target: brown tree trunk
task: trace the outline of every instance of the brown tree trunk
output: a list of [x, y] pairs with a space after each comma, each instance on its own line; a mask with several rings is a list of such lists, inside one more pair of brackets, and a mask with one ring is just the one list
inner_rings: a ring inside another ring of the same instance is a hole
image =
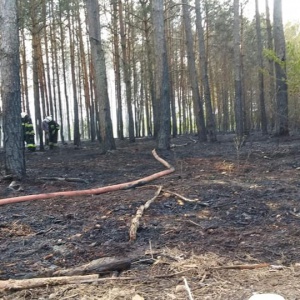
[[157, 99], [160, 99], [160, 123], [159, 130], [157, 138], [157, 145], [158, 149], [170, 149], [170, 131], [171, 127], [170, 120], [170, 93], [169, 74], [169, 70], [164, 25], [164, 12], [163, 1], [159, 0], [152, 0], [152, 14], [154, 30], [155, 49], [156, 59], [156, 77], [160, 79], [157, 83]]
[[[37, 19], [37, 12], [41, 10], [40, 3], [33, 1], [30, 10], [30, 15], [32, 38], [32, 65], [33, 87], [33, 92], [35, 112], [35, 124], [37, 129], [37, 133], [39, 141], [39, 148], [42, 152], [44, 150], [43, 133], [41, 125], [42, 123], [41, 111], [40, 100], [40, 91], [39, 84], [40, 86], [39, 77], [39, 46], [41, 42], [40, 35], [40, 25], [41, 25]], [[46, 104], [43, 101], [42, 104]]]
[[191, 84], [194, 104], [194, 116], [196, 120], [197, 128], [197, 133], [199, 141], [207, 141], [206, 129], [205, 124], [204, 116], [203, 103], [200, 94], [198, 82], [198, 76], [195, 64], [195, 55], [193, 49], [193, 41], [190, 18], [188, 10], [189, 9], [187, 0], [182, 0], [183, 18], [184, 23], [185, 27], [186, 39], [186, 45], [188, 64], [190, 84]]
[[288, 113], [288, 88], [287, 84], [286, 63], [286, 52], [285, 39], [282, 20], [282, 5], [281, 0], [274, 0], [274, 22], [273, 20], [274, 28], [274, 43], [275, 51], [277, 59], [275, 62], [276, 86], [276, 100], [277, 106], [276, 131], [276, 135], [281, 136], [289, 136]]
[[240, 27], [241, 29], [240, 20], [240, 7], [239, 0], [234, 0], [234, 49], [235, 81], [235, 115], [236, 129], [236, 133], [238, 140], [239, 145], [241, 145], [244, 131], [243, 120], [243, 108], [242, 89], [241, 66], [241, 44]]
[[119, 139], [123, 140], [124, 138], [124, 132], [123, 113], [123, 109], [121, 93], [121, 87], [120, 54], [119, 48], [118, 21], [118, 0], [112, 0], [113, 16], [112, 15], [113, 23], [113, 30], [114, 62], [114, 66], [115, 84], [115, 88], [117, 103], [117, 112], [116, 110], [117, 116], [117, 134]]
[[110, 109], [109, 97], [108, 95], [107, 80], [105, 60], [104, 51], [102, 46], [101, 37], [100, 26], [98, 0], [86, 0], [87, 13], [87, 17], [91, 49], [91, 55], [93, 68], [94, 72], [95, 88], [95, 96], [97, 100], [97, 104], [99, 105], [99, 118], [100, 126], [102, 152], [106, 152], [108, 150], [112, 150], [116, 148], [113, 133]]
[[131, 76], [129, 57], [129, 54], [127, 50], [126, 38], [125, 34], [125, 28], [123, 16], [123, 1], [119, 1], [119, 18], [120, 32], [121, 40], [122, 58], [123, 64], [124, 80], [126, 91], [126, 99], [128, 115], [128, 129], [129, 139], [130, 143], [135, 141], [134, 130], [134, 124], [132, 107]]
[[208, 137], [210, 142], [214, 142], [217, 140], [216, 133], [216, 128], [214, 116], [212, 107], [210, 87], [209, 83], [208, 72], [208, 63], [206, 55], [204, 32], [202, 25], [202, 18], [200, 4], [200, 0], [196, 0], [196, 24], [198, 32], [199, 54], [200, 63], [201, 65], [202, 83], [204, 87], [204, 96], [206, 112], [206, 126]]
[[0, 1], [0, 63], [1, 67], [0, 71], [1, 85], [1, 96], [3, 107], [3, 120], [4, 142], [4, 148], [5, 170], [6, 174], [11, 174], [18, 179], [22, 179], [25, 175], [26, 171], [25, 164], [23, 135], [21, 123], [21, 104], [20, 81], [20, 77], [19, 73], [20, 67], [19, 49], [17, 7], [17, 1], [11, 1]]
[[62, 70], [63, 82], [64, 92], [64, 96], [66, 107], [66, 116], [65, 120], [67, 123], [67, 139], [71, 141], [71, 131], [70, 116], [69, 99], [67, 87], [66, 71], [66, 67], [65, 50], [64, 51], [65, 45], [65, 32], [63, 28], [62, 8], [63, 2], [62, 0], [59, 0], [59, 30], [61, 46], [61, 52]]
[[72, 80], [73, 100], [74, 125], [74, 127], [73, 144], [78, 147], [80, 146], [80, 142], [79, 119], [79, 114], [77, 88], [75, 65], [75, 49], [74, 26], [74, 22], [73, 17], [71, 18], [70, 6], [67, 13], [68, 31], [69, 33], [70, 51], [71, 75]]
[[[274, 81], [275, 75], [274, 63], [273, 59], [269, 58], [268, 61], [268, 68], [269, 82], [268, 89], [269, 103], [269, 107], [270, 129], [273, 131], [275, 127], [275, 113], [274, 113], [276, 105], [275, 96], [276, 89], [275, 84], [275, 79]], [[266, 0], [266, 19], [267, 41], [267, 46], [268, 50], [274, 51], [273, 43], [272, 24], [271, 26], [270, 15], [270, 11], [269, 7], [268, 0]]]
[[258, 61], [259, 65], [258, 74], [259, 92], [260, 114], [260, 119], [262, 134], [265, 135], [267, 134], [267, 119], [265, 106], [264, 85], [264, 76], [262, 70], [264, 69], [263, 58], [263, 50], [262, 43], [260, 17], [258, 4], [258, 0], [255, 0], [256, 14], [256, 25], [257, 43]]

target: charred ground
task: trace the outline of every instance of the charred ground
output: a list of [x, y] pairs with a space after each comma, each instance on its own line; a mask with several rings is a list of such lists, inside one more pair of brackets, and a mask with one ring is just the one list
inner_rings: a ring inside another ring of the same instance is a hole
[[[42, 276], [50, 270], [74, 267], [102, 257], [132, 258], [131, 269], [116, 275], [130, 279], [110, 280], [89, 284], [67, 285], [16, 291], [4, 291], [0, 293], [0, 299], [132, 299], [139, 296], [145, 299], [188, 299], [187, 291], [184, 287], [184, 276], [195, 299], [246, 299], [256, 292], [276, 292], [289, 300], [300, 299], [299, 279], [300, 213], [300, 138], [291, 138], [283, 140], [270, 138], [252, 137], [243, 148], [237, 149], [233, 136], [219, 136], [219, 143], [196, 143], [193, 137], [182, 136], [172, 141], [174, 147], [169, 151], [157, 151], [158, 155], [175, 167], [175, 172], [137, 188], [90, 196], [63, 197], [17, 203], [0, 206], [1, 217], [0, 226], [0, 280]], [[71, 190], [81, 190], [128, 182], [145, 177], [165, 169], [153, 156], [151, 152], [156, 143], [150, 139], [139, 139], [134, 143], [117, 140], [117, 149], [104, 155], [99, 154], [98, 145], [86, 142], [79, 150], [72, 145], [61, 145], [58, 151], [26, 153], [27, 177], [22, 183], [19, 192], [8, 188], [10, 182], [2, 178], [0, 184], [0, 199], [17, 196]], [[131, 221], [139, 207], [154, 196], [159, 184], [165, 189], [143, 214], [135, 242], [129, 242], [129, 230]], [[226, 269], [222, 267], [236, 265], [251, 265], [269, 263], [269, 267], [250, 269]], [[81, 179], [77, 181], [49, 180], [50, 177]], [[185, 202], [172, 193], [179, 194], [197, 202]], [[108, 278], [113, 274], [101, 274], [101, 278]]]

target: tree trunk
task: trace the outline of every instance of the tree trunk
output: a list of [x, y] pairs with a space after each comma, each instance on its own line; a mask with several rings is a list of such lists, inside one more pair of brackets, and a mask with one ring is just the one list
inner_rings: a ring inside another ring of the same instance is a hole
[[241, 139], [243, 136], [243, 107], [242, 90], [241, 67], [241, 48], [240, 25], [240, 7], [239, 0], [234, 0], [234, 47], [235, 77], [235, 115], [236, 129], [236, 133], [238, 140], [239, 145], [242, 143]]
[[[148, 21], [149, 18], [147, 13], [148, 9], [147, 5], [148, 0], [139, 0], [142, 6], [143, 21], [143, 27], [145, 35], [146, 61], [146, 66], [148, 77], [147, 79], [149, 87], [150, 102], [146, 92], [145, 94], [146, 100], [146, 106], [147, 128], [147, 132], [149, 136], [157, 136], [158, 131], [159, 127], [159, 120], [157, 102], [155, 96], [155, 87], [153, 71], [154, 60], [153, 57], [153, 48], [151, 42], [151, 28]], [[153, 123], [151, 121], [151, 114], [150, 110], [152, 104]]]
[[274, 0], [274, 22], [273, 20], [274, 28], [274, 44], [276, 56], [275, 64], [276, 84], [276, 101], [277, 105], [276, 124], [276, 135], [281, 136], [289, 136], [288, 113], [288, 88], [287, 84], [286, 63], [286, 54], [285, 39], [282, 21], [282, 5], [281, 0]]
[[189, 8], [187, 0], [182, 0], [183, 18], [184, 23], [185, 27], [186, 39], [186, 45], [188, 64], [190, 84], [191, 84], [194, 104], [194, 116], [196, 120], [197, 128], [197, 133], [199, 141], [207, 141], [207, 137], [206, 132], [204, 116], [203, 105], [202, 100], [200, 94], [198, 82], [199, 82], [195, 64], [195, 55], [193, 49], [193, 42], [191, 26], [190, 18], [188, 10]]
[[126, 99], [128, 115], [128, 129], [129, 139], [130, 143], [135, 141], [134, 130], [134, 124], [132, 106], [132, 95], [131, 91], [132, 87], [131, 82], [131, 71], [129, 60], [129, 54], [127, 50], [126, 38], [125, 33], [125, 28], [123, 16], [123, 6], [122, 1], [119, 1], [119, 19], [120, 31], [121, 41], [122, 57], [123, 65], [124, 79], [126, 91]]
[[61, 46], [61, 50], [62, 70], [63, 81], [64, 91], [64, 95], [66, 106], [66, 116], [65, 120], [67, 123], [67, 134], [68, 140], [71, 140], [71, 131], [70, 116], [69, 99], [67, 87], [66, 68], [65, 50], [64, 52], [65, 44], [65, 32], [63, 28], [62, 9], [63, 4], [63, 0], [59, 0], [59, 29]]
[[73, 102], [74, 124], [74, 131], [73, 142], [75, 146], [79, 147], [81, 138], [80, 139], [79, 122], [79, 113], [78, 104], [77, 89], [77, 85], [75, 71], [75, 47], [74, 42], [75, 44], [74, 31], [74, 26], [73, 15], [71, 20], [70, 3], [69, 6], [67, 18], [69, 35], [70, 48], [70, 52], [71, 74], [72, 81], [73, 97]]
[[109, 100], [107, 84], [107, 80], [105, 60], [104, 52], [101, 41], [100, 23], [99, 16], [99, 8], [97, 0], [86, 0], [87, 14], [87, 19], [88, 23], [89, 33], [91, 48], [91, 56], [94, 73], [95, 87], [95, 96], [99, 109], [99, 117], [100, 125], [101, 141], [102, 151], [105, 152], [108, 150], [112, 150], [116, 148], [113, 133]]
[[[276, 118], [274, 113], [276, 104], [275, 97], [275, 90], [276, 90], [274, 77], [275, 79], [274, 60], [270, 58], [268, 60], [268, 64], [269, 86], [268, 85], [269, 94], [268, 92], [269, 98], [269, 120], [270, 128], [272, 131], [275, 127], [275, 118]], [[272, 24], [271, 26], [270, 16], [270, 12], [269, 7], [268, 0], [266, 0], [266, 19], [267, 41], [267, 46], [268, 50], [273, 51], [274, 51], [273, 43]]]
[[30, 16], [32, 36], [32, 66], [33, 88], [34, 105], [35, 111], [35, 123], [37, 130], [39, 142], [39, 148], [42, 152], [44, 150], [43, 133], [41, 123], [42, 125], [41, 109], [40, 104], [39, 71], [38, 69], [39, 65], [39, 50], [40, 38], [39, 34], [40, 30], [40, 25], [37, 19], [37, 13], [40, 9], [39, 4], [34, 1], [30, 9]]
[[124, 134], [123, 113], [123, 109], [121, 93], [121, 80], [120, 61], [119, 40], [118, 29], [119, 31], [118, 24], [118, 10], [117, 3], [118, 5], [118, 0], [112, 0], [113, 16], [112, 15], [113, 23], [113, 30], [114, 62], [114, 66], [115, 84], [115, 88], [117, 103], [116, 114], [117, 112], [117, 135], [119, 139], [123, 140], [124, 138]]
[[256, 14], [256, 25], [257, 43], [258, 61], [259, 65], [258, 74], [259, 94], [260, 112], [260, 119], [262, 134], [265, 135], [267, 134], [267, 119], [265, 106], [264, 85], [264, 78], [263, 71], [264, 67], [263, 60], [263, 48], [262, 43], [260, 17], [258, 4], [258, 0], [255, 0]]
[[[83, 41], [83, 35], [82, 24], [80, 14], [81, 13], [79, 7], [76, 14], [78, 30], [79, 45], [80, 51], [79, 56], [80, 54], [80, 61], [82, 69], [82, 75], [83, 87], [85, 103], [86, 115], [86, 125], [88, 137], [90, 140], [91, 135], [91, 131], [92, 129], [91, 124], [93, 124], [90, 117], [91, 116], [90, 111], [91, 113], [91, 100], [89, 86], [89, 81], [87, 65], [86, 59], [87, 57]], [[82, 121], [82, 125], [83, 123], [83, 119]]]
[[217, 142], [216, 133], [216, 128], [214, 116], [212, 107], [210, 87], [209, 83], [208, 72], [208, 64], [206, 54], [204, 35], [202, 24], [202, 19], [200, 5], [200, 0], [196, 0], [196, 16], [197, 20], [196, 24], [198, 32], [199, 50], [199, 55], [201, 67], [202, 81], [204, 88], [204, 94], [206, 113], [206, 126], [208, 137], [211, 142]]
[[25, 176], [26, 170], [25, 165], [24, 148], [23, 133], [21, 123], [21, 104], [20, 81], [20, 77], [19, 73], [20, 67], [19, 39], [17, 11], [17, 1], [13, 0], [7, 1], [1, 1], [0, 2], [0, 63], [1, 67], [0, 71], [1, 85], [1, 95], [3, 107], [4, 154], [5, 162], [5, 173], [13, 175], [17, 179], [21, 179]]
[[154, 30], [155, 49], [156, 59], [156, 77], [160, 79], [157, 83], [157, 94], [156, 98], [160, 100], [160, 113], [159, 117], [160, 123], [157, 139], [157, 145], [158, 149], [170, 149], [170, 97], [169, 70], [165, 37], [164, 24], [164, 11], [163, 7], [164, 1], [158, 0], [152, 0], [152, 14]]

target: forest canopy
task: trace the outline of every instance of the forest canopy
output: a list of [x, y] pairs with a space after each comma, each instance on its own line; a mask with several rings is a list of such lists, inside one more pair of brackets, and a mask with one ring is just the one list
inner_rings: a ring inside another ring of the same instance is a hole
[[[145, 0], [133, 1], [99, 1], [100, 39], [93, 37], [88, 25], [91, 20], [87, 8], [95, 1], [43, 0], [18, 0], [18, 17], [20, 48], [21, 110], [32, 116], [37, 133], [43, 117], [51, 115], [61, 124], [60, 137], [61, 142], [73, 140], [76, 145], [80, 139], [101, 140], [101, 127], [106, 126], [106, 121], [111, 118], [113, 136], [120, 138], [129, 137], [133, 142], [135, 137], [148, 136], [157, 136], [164, 121], [168, 123], [164, 130], [174, 136], [178, 134], [195, 133], [206, 139], [206, 132], [213, 141], [215, 132], [232, 132], [236, 130], [237, 118], [241, 118], [243, 136], [254, 130], [261, 130], [265, 133], [276, 133], [277, 112], [275, 64], [282, 68], [286, 78], [284, 83], [288, 86], [288, 121], [289, 131], [298, 131], [300, 124], [299, 106], [300, 46], [299, 24], [285, 23], [284, 28], [285, 58], [279, 57], [274, 44], [274, 11], [270, 11], [267, 0], [264, 11], [260, 12], [257, 7], [253, 15], [245, 14], [249, 5], [249, 1], [202, 0], [190, 1], [163, 1], [163, 24], [158, 24], [155, 11], [155, 1]], [[98, 54], [102, 52], [104, 68], [98, 70], [93, 59], [93, 41], [98, 42]], [[236, 90], [237, 62], [240, 69], [240, 92]], [[161, 101], [165, 96], [171, 110], [166, 113]], [[162, 86], [163, 70], [167, 70], [168, 77]], [[239, 102], [242, 116], [238, 117], [235, 109]], [[165, 43], [165, 50], [160, 48], [159, 35]], [[101, 87], [96, 81], [104, 74]], [[102, 116], [100, 110], [109, 111], [108, 115]], [[235, 35], [235, 30], [239, 32], [238, 41]], [[43, 138], [41, 134], [37, 134], [38, 140]], [[237, 16], [234, 8], [238, 4]], [[241, 23], [236, 23], [237, 17]]]

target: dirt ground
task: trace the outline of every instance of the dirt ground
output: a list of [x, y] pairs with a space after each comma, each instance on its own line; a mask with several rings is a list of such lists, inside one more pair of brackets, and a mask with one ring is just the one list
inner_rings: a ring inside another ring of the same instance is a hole
[[[35, 288], [0, 290], [0, 299], [101, 299], [105, 300], [126, 299], [134, 300], [149, 299], [199, 299], [246, 300], [255, 293], [277, 293], [289, 300], [300, 299], [300, 182], [300, 138], [292, 137], [284, 140], [257, 136], [252, 136], [243, 148], [237, 149], [233, 136], [220, 135], [217, 143], [198, 143], [193, 136], [182, 136], [172, 140], [172, 149], [168, 151], [157, 151], [158, 155], [174, 167], [174, 172], [138, 187], [101, 194], [69, 197], [59, 197], [1, 205], [1, 199], [33, 194], [90, 189], [134, 181], [167, 169], [151, 154], [156, 145], [152, 139], [137, 139], [135, 143], [117, 140], [117, 149], [101, 156], [96, 144], [85, 142], [79, 150], [72, 145], [61, 145], [57, 151], [26, 153], [27, 169], [27, 179], [18, 187], [9, 187], [11, 181], [1, 175], [0, 188], [0, 280], [19, 279], [47, 277], [55, 271], [80, 266], [100, 258], [130, 259], [131, 265], [127, 270], [100, 273], [99, 279], [92, 282], [44, 286]], [[159, 185], [163, 190], [141, 217], [135, 242], [129, 240], [130, 224], [139, 207], [155, 196]], [[3, 170], [3, 150], [0, 162]]]

